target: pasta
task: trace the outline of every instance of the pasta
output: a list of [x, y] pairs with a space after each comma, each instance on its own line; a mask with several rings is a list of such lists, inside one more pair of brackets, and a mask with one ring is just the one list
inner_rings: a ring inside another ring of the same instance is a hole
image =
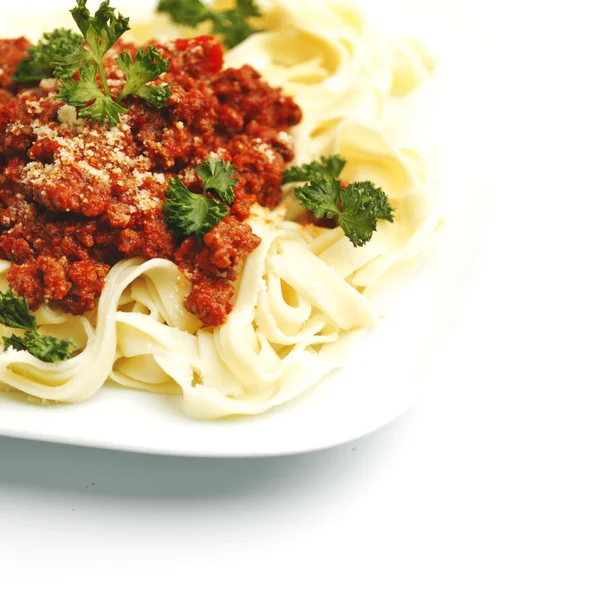
[[[174, 263], [166, 260], [133, 258], [121, 261], [110, 270], [96, 310], [77, 317], [45, 304], [35, 313], [41, 332], [74, 339], [82, 351], [62, 363], [44, 363], [26, 352], [9, 349], [0, 353], [0, 382], [7, 388], [41, 399], [74, 403], [89, 400], [108, 379], [127, 387], [178, 396], [184, 413], [196, 419], [215, 419], [232, 415], [255, 415], [295, 398], [342, 364], [348, 347], [383, 316], [369, 291], [386, 280], [391, 266], [414, 258], [421, 252], [440, 223], [430, 206], [432, 183], [422, 148], [405, 145], [400, 125], [410, 104], [405, 98], [427, 79], [434, 64], [418, 43], [407, 39], [391, 46], [378, 41], [358, 10], [346, 4], [317, 1], [270, 0], [264, 3], [261, 30], [226, 54], [226, 66], [239, 67], [248, 62], [273, 86], [280, 86], [303, 108], [303, 121], [291, 132], [297, 165], [336, 152], [348, 159], [343, 175], [347, 181], [369, 180], [385, 189], [396, 212], [393, 224], [381, 220], [371, 242], [355, 248], [340, 230], [296, 223], [297, 202], [287, 188], [282, 204], [273, 210], [254, 205], [249, 223], [262, 242], [248, 257], [240, 278], [235, 284], [234, 307], [224, 326], [206, 327], [182, 306], [190, 285]], [[140, 38], [172, 37], [195, 33], [158, 18], [133, 28], [132, 34]], [[0, 290], [7, 290], [9, 261], [0, 261]], [[0, 325], [0, 333], [7, 335], [10, 330]]]

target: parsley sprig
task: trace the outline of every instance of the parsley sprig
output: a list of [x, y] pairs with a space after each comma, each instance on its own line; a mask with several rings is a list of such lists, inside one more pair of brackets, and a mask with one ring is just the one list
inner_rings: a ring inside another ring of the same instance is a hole
[[52, 336], [41, 334], [37, 329], [36, 317], [28, 308], [26, 299], [22, 299], [14, 295], [11, 289], [4, 293], [0, 292], [0, 324], [13, 328], [26, 330], [22, 338], [14, 334], [9, 337], [3, 336], [3, 341], [5, 350], [9, 348], [26, 351], [44, 362], [60, 362], [69, 358], [71, 354], [71, 349], [76, 345], [69, 339], [60, 339]]
[[44, 33], [40, 41], [28, 49], [29, 56], [21, 60], [12, 79], [17, 82], [41, 81], [41, 79], [54, 77], [56, 61], [78, 51], [82, 47], [83, 37], [67, 29], [60, 28], [48, 33]]
[[135, 62], [127, 49], [117, 57], [117, 62], [122, 71], [127, 75], [127, 80], [123, 89], [118, 98], [118, 102], [130, 95], [136, 95], [152, 104], [158, 108], [164, 108], [171, 96], [170, 86], [162, 86], [158, 87], [145, 85], [154, 80], [169, 69], [170, 64], [168, 59], [163, 59], [159, 51], [153, 45], [146, 48], [137, 50]]
[[322, 178], [329, 179], [334, 179], [339, 177], [346, 163], [346, 162], [340, 155], [332, 155], [328, 157], [321, 157], [320, 161], [315, 161], [299, 166], [290, 167], [285, 170], [283, 176], [283, 183], [302, 182], [310, 181]]
[[[121, 104], [124, 98], [133, 95], [138, 96], [158, 108], [164, 108], [171, 96], [170, 86], [153, 86], [148, 84], [170, 69], [169, 59], [163, 59], [159, 51], [153, 46], [138, 50], [135, 60], [127, 50], [119, 54], [117, 61], [126, 78], [124, 88], [116, 100], [112, 98], [104, 65], [104, 59], [107, 53], [129, 28], [129, 19], [117, 13], [108, 0], [103, 1], [93, 17], [87, 7], [87, 0], [77, 0], [77, 6], [70, 11], [81, 35], [65, 29], [58, 29], [44, 35], [39, 43], [29, 48], [29, 55], [19, 63], [13, 79], [18, 82], [39, 80], [54, 76], [60, 79], [57, 99], [81, 109], [79, 115], [100, 123], [108, 123], [110, 127], [118, 124], [120, 114], [128, 113], [128, 109]], [[100, 78], [100, 86], [96, 83]]]
[[[93, 18], [86, 5], [88, 0], [77, 0], [77, 6], [70, 11], [76, 24], [88, 45], [91, 58], [96, 64], [99, 71], [103, 89], [106, 96], [110, 96], [106, 73], [103, 67], [103, 59], [106, 54], [123, 34], [130, 29], [129, 24], [129, 18], [124, 17], [120, 14], [117, 15], [108, 0], [103, 1]], [[90, 58], [85, 52], [81, 52], [79, 56], [81, 62], [80, 67], [90, 62]]]
[[227, 206], [233, 204], [235, 186], [238, 180], [235, 176], [237, 172], [234, 166], [228, 162], [221, 161], [215, 158], [208, 158], [199, 166], [193, 167], [203, 183], [204, 193], [198, 194], [191, 192], [178, 177], [172, 178], [168, 181], [167, 200], [163, 208], [164, 215], [167, 223], [178, 237], [185, 237], [194, 236], [201, 239], [229, 213]]
[[87, 64], [81, 68], [78, 81], [71, 78], [63, 79], [56, 98], [72, 106], [85, 108], [79, 111], [79, 117], [89, 117], [94, 121], [101, 123], [107, 121], [111, 127], [119, 124], [119, 115], [128, 112], [126, 108], [114, 101], [110, 95], [103, 93], [97, 84], [98, 66], [93, 64]]
[[[103, 1], [93, 18], [87, 7], [87, 0], [77, 0], [77, 6], [70, 11], [89, 48], [82, 45], [73, 51], [64, 53], [55, 59], [55, 74], [62, 78], [57, 98], [72, 106], [84, 107], [79, 114], [101, 123], [107, 122], [111, 127], [119, 123], [119, 114], [127, 113], [128, 109], [120, 104], [125, 97], [135, 95], [145, 100], [158, 108], [164, 108], [171, 96], [170, 86], [157, 87], [146, 85], [169, 69], [169, 59], [163, 59], [158, 50], [152, 46], [137, 51], [135, 62], [127, 50], [118, 55], [117, 62], [126, 77], [126, 83], [116, 102], [111, 95], [103, 62], [106, 54], [129, 28], [129, 19], [115, 12], [108, 0]], [[96, 84], [98, 74], [101, 82], [101, 89]], [[79, 70], [79, 79], [73, 78]]]
[[203, 22], [208, 21], [212, 23], [214, 33], [222, 35], [225, 44], [231, 48], [242, 42], [256, 31], [246, 20], [250, 17], [260, 17], [260, 12], [254, 0], [237, 0], [236, 7], [229, 10], [213, 10], [200, 0], [160, 0], [156, 10], [169, 15], [173, 22], [194, 27]]
[[309, 183], [294, 188], [294, 194], [301, 204], [318, 218], [336, 218], [339, 225], [354, 246], [362, 246], [370, 240], [377, 227], [377, 219], [383, 219], [393, 223], [393, 210], [384, 191], [377, 187], [370, 181], [351, 183], [343, 189], [339, 176], [347, 162], [337, 154], [301, 166], [288, 168], [284, 173], [283, 182], [287, 183], [304, 181]]

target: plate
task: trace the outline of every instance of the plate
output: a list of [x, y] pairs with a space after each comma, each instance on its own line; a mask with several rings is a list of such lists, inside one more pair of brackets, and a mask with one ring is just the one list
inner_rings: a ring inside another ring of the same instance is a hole
[[[0, 434], [6, 436], [149, 453], [213, 457], [285, 455], [330, 447], [367, 434], [398, 417], [417, 400], [426, 381], [435, 375], [435, 364], [459, 315], [481, 248], [488, 216], [490, 190], [484, 175], [491, 162], [497, 101], [489, 84], [494, 51], [487, 53], [476, 21], [456, 9], [461, 3], [452, 3], [452, 10], [440, 0], [394, 2], [373, 0], [361, 3], [375, 15], [397, 13], [397, 18], [385, 19], [386, 23], [402, 23], [403, 31], [410, 31], [425, 41], [439, 61], [438, 82], [440, 93], [436, 134], [443, 157], [443, 183], [439, 198], [446, 224], [413, 273], [398, 273], [403, 283], [392, 295], [393, 311], [352, 349], [346, 368], [334, 372], [305, 395], [277, 409], [257, 417], [229, 419], [215, 422], [195, 422], [180, 414], [172, 398], [107, 386], [85, 404], [42, 407], [16, 400], [14, 395], [0, 392]], [[17, 8], [4, 7], [0, 35], [20, 35], [32, 26]], [[47, 11], [47, 3], [34, 2], [43, 23], [57, 22]], [[113, 1], [124, 13], [129, 6], [142, 7], [142, 2]], [[60, 0], [52, 4], [53, 13], [74, 3]]]

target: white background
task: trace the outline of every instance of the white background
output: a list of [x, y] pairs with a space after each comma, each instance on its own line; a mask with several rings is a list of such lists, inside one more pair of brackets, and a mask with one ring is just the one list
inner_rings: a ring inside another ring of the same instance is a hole
[[444, 357], [423, 391], [421, 402], [397, 421], [369, 437], [332, 450], [295, 457], [244, 460], [164, 458], [67, 447], [0, 438], [0, 598], [60, 597], [67, 598], [125, 597], [224, 598], [486, 598], [600, 598], [600, 462], [598, 358], [600, 296], [598, 290], [599, 150], [598, 45], [592, 1], [551, 2], [454, 0], [446, 3], [495, 47], [505, 99], [503, 115], [508, 143], [500, 154], [506, 159], [491, 169], [497, 184], [491, 225], [475, 279]]

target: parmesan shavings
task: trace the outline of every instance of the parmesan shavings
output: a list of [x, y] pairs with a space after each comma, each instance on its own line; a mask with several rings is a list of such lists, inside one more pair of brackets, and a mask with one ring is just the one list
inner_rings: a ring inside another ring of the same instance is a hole
[[[90, 196], [98, 186], [109, 187], [113, 185], [119, 186], [119, 203], [145, 211], [156, 209], [165, 201], [161, 190], [167, 184], [164, 174], [150, 172], [151, 163], [148, 156], [142, 155], [132, 157], [127, 150], [132, 144], [132, 132], [126, 116], [119, 125], [108, 130], [86, 120], [77, 118], [77, 108], [64, 104], [57, 110], [57, 122], [44, 123], [35, 118], [30, 124], [30, 128], [36, 138], [36, 144], [52, 143], [47, 146], [52, 148], [52, 160], [34, 160], [23, 167], [20, 174], [22, 183], [32, 188], [36, 196], [43, 202], [48, 198], [48, 189], [64, 181], [66, 173], [76, 171], [86, 180]], [[38, 99], [28, 99], [27, 106], [29, 114], [36, 115], [43, 111]], [[26, 123], [17, 122], [9, 126], [13, 134], [26, 133]], [[83, 205], [91, 202], [92, 198], [81, 195], [76, 199]]]

